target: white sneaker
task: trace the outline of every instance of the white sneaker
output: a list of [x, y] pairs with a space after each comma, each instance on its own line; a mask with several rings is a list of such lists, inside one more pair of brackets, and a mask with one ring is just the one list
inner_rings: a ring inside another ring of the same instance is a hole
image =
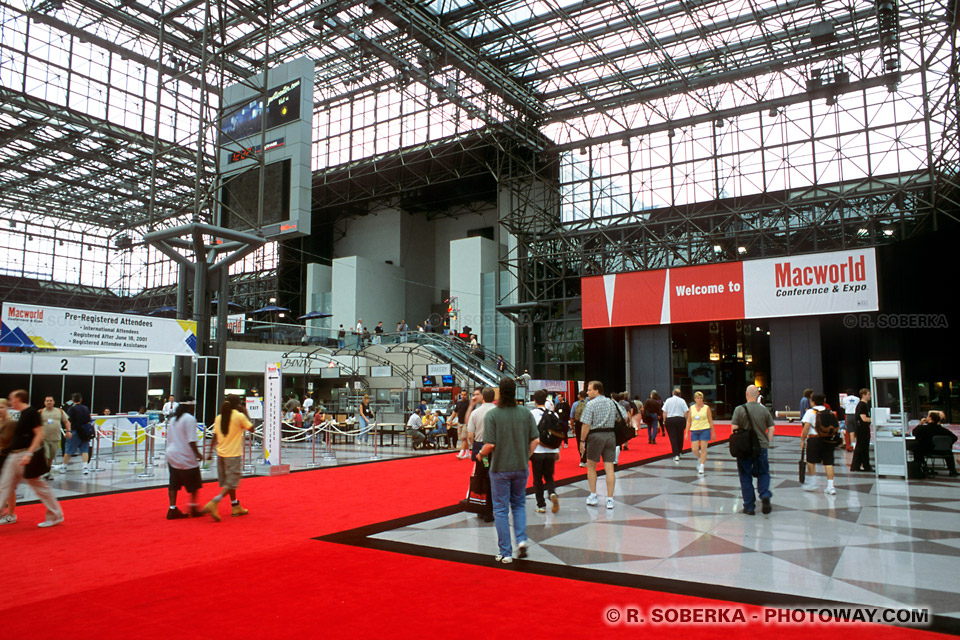
[[812, 482], [808, 481], [801, 485], [801, 488], [806, 491], [815, 491], [818, 487], [818, 483], [815, 481]]
[[89, 467], [85, 465], [82, 470], [83, 475], [88, 475], [90, 471]]
[[522, 559], [527, 557], [527, 549], [534, 543], [530, 540], [526, 539], [518, 544], [518, 557]]
[[581, 462], [579, 465], [580, 468], [585, 468], [587, 467], [586, 463]]
[[17, 518], [15, 515], [5, 514], [0, 518], [0, 525], [13, 524], [17, 522]]
[[824, 493], [828, 495], [834, 495], [837, 493], [835, 488], [829, 485], [824, 489]]
[[679, 455], [675, 455], [673, 460], [675, 461], [673, 462], [680, 462], [680, 457]]
[[697, 469], [698, 476], [699, 475], [704, 475], [704, 465], [702, 464], [698, 464]]
[[495, 560], [496, 562], [505, 564], [509, 564], [513, 562], [513, 558], [510, 556], [496, 555]]
[[606, 509], [613, 509], [614, 507], [614, 500], [611, 496], [606, 499]]
[[66, 464], [62, 464], [55, 467], [58, 472], [62, 473], [66, 473], [67, 471], [67, 466]]
[[64, 521], [64, 517], [62, 515], [52, 520], [45, 520], [37, 525], [40, 528], [45, 528], [52, 527], [58, 525]]
[[598, 503], [598, 499], [597, 494], [594, 493], [589, 495], [586, 499], [586, 504], [589, 506], [596, 506]]

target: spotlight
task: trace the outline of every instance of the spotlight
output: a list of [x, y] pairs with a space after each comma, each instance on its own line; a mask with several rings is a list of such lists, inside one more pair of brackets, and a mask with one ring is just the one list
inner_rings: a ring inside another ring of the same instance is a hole
[[769, 116], [772, 118], [775, 118], [779, 116], [779, 111], [775, 108], [771, 108], [769, 112]]
[[738, 253], [741, 254], [745, 254], [747, 251], [746, 247], [742, 246], [739, 246], [738, 249]]
[[894, 235], [894, 230], [892, 229], [884, 229], [883, 232], [884, 235], [889, 237]]
[[713, 249], [715, 253], [721, 253], [722, 251], [722, 246], [718, 244], [714, 245]]

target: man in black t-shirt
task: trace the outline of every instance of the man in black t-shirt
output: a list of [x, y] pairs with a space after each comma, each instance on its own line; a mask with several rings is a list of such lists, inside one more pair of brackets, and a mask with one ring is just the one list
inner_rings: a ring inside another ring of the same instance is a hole
[[[6, 451], [8, 455], [0, 476], [0, 496], [13, 496], [16, 488], [21, 480], [25, 480], [32, 488], [46, 508], [46, 519], [37, 526], [41, 527], [50, 527], [63, 522], [63, 514], [58, 502], [49, 487], [41, 477], [27, 479], [23, 477], [24, 471], [34, 456], [43, 456], [42, 445], [44, 437], [41, 417], [37, 409], [28, 404], [29, 396], [25, 390], [17, 390], [10, 393], [11, 416], [17, 418], [17, 424], [12, 438]], [[0, 515], [0, 525], [17, 523], [15, 499], [10, 499], [7, 505], [7, 513]]]
[[855, 472], [859, 471], [870, 472], [874, 471], [870, 465], [869, 452], [869, 447], [871, 435], [871, 425], [870, 408], [871, 394], [869, 390], [864, 388], [860, 390], [860, 400], [855, 409], [856, 435], [856, 443], [853, 454], [851, 466], [851, 471]]
[[461, 391], [459, 399], [456, 404], [454, 410], [454, 414], [456, 417], [457, 436], [460, 450], [456, 457], [459, 459], [469, 459], [470, 455], [469, 444], [467, 438], [467, 416], [468, 410], [471, 404], [466, 391]]

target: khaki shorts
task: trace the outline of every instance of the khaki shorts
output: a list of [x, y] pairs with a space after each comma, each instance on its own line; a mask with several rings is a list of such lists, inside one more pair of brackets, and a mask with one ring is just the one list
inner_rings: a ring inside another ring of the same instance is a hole
[[458, 439], [462, 440], [467, 438], [467, 429], [466, 425], [458, 425], [457, 430], [458, 428]]
[[600, 462], [602, 457], [603, 462], [613, 464], [616, 459], [616, 437], [614, 432], [594, 432], [592, 431], [588, 433], [586, 444], [586, 457], [587, 461]]
[[218, 471], [218, 484], [223, 488], [232, 489], [236, 489], [242, 476], [242, 457], [218, 457], [218, 461], [217, 465]]
[[55, 440], [43, 440], [43, 446], [44, 454], [47, 461], [49, 462], [55, 459], [60, 449], [60, 439]]

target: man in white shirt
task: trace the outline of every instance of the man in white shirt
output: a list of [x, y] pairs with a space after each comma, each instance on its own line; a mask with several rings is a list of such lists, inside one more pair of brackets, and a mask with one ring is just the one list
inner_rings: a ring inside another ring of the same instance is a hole
[[162, 412], [166, 420], [169, 421], [174, 415], [179, 404], [175, 401], [175, 397], [172, 393], [169, 397], [168, 402], [163, 405]]
[[307, 396], [303, 401], [302, 406], [304, 413], [310, 412], [313, 405], [314, 401], [309, 392]]
[[478, 406], [474, 405], [469, 411], [467, 419], [467, 433], [468, 443], [472, 451], [471, 456], [475, 463], [473, 475], [480, 477], [482, 484], [486, 489], [486, 503], [483, 513], [477, 514], [487, 522], [494, 522], [492, 498], [489, 479], [489, 470], [477, 457], [483, 446], [484, 420], [486, 414], [494, 408], [495, 390], [490, 387], [484, 387], [481, 391], [482, 403]]
[[[560, 449], [547, 447], [541, 441], [536, 447], [531, 457], [534, 495], [537, 503], [536, 513], [545, 513], [546, 502], [544, 496], [544, 487], [548, 493], [552, 504], [552, 513], [557, 513], [560, 509], [554, 481], [555, 462], [559, 459]], [[545, 413], [552, 414], [552, 410], [546, 407], [547, 395], [546, 390], [540, 389], [533, 393], [535, 408], [530, 411], [538, 427]], [[566, 425], [561, 425], [557, 417], [557, 426], [566, 429]]]
[[[831, 438], [840, 428], [835, 414], [824, 407], [825, 397], [823, 393], [816, 393], [811, 396], [812, 407], [808, 409], [802, 419], [803, 428], [801, 434], [802, 442], [806, 447], [806, 456], [807, 466], [806, 481], [802, 486], [803, 490], [812, 491], [818, 489], [818, 482], [815, 476], [816, 463], [821, 463], [824, 467], [827, 479], [827, 486], [823, 493], [830, 495], [836, 495], [834, 484], [834, 455], [835, 445]], [[819, 429], [817, 426], [819, 416]]]
[[686, 420], [689, 409], [687, 403], [681, 397], [681, 392], [679, 388], [673, 389], [673, 395], [664, 402], [662, 409], [665, 416], [665, 426], [674, 456], [674, 462], [679, 462], [681, 453], [683, 446], [683, 437], [686, 426]]
[[853, 445], [856, 441], [856, 430], [857, 426], [856, 417], [856, 408], [860, 401], [859, 397], [854, 389], [848, 389], [845, 396], [841, 401], [841, 405], [844, 410], [845, 417], [844, 436], [846, 451], [853, 451]]

